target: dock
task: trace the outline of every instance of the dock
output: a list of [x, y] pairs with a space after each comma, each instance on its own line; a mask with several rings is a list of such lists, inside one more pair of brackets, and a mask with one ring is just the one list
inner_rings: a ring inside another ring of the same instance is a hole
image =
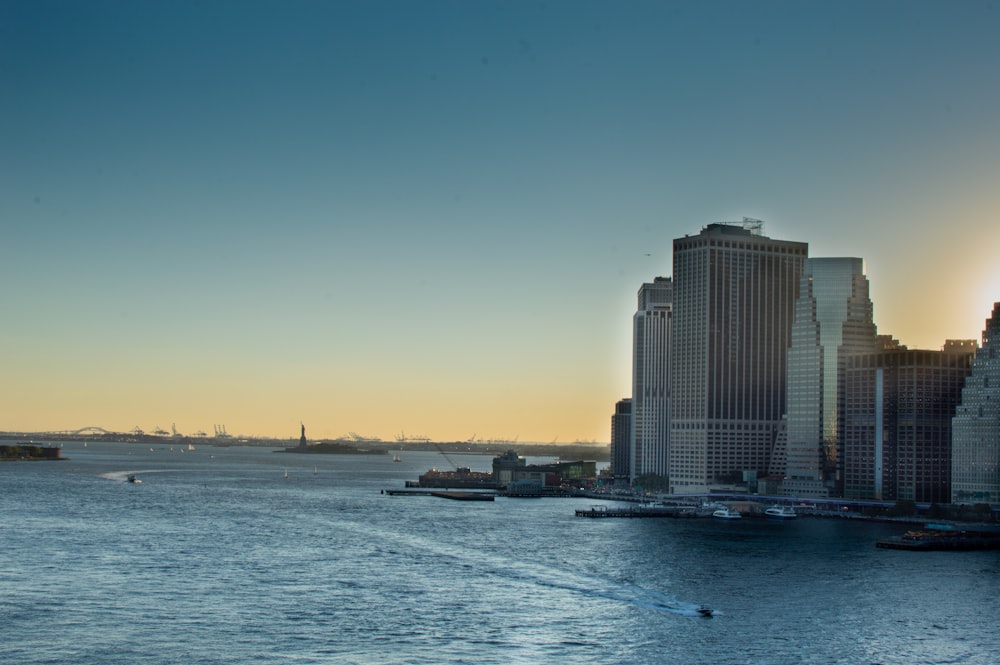
[[432, 496], [454, 500], [463, 501], [494, 501], [495, 497], [492, 493], [460, 491], [436, 491], [431, 493]]
[[579, 509], [574, 512], [577, 517], [595, 518], [689, 518], [696, 517], [697, 513], [693, 508], [685, 506], [659, 506], [639, 505], [626, 508], [609, 508], [605, 506], [593, 506], [588, 509]]
[[496, 492], [489, 491], [453, 491], [423, 488], [425, 489], [410, 488], [408, 489], [392, 489], [382, 490], [383, 494], [395, 496], [430, 496], [454, 500], [471, 501], [495, 501]]

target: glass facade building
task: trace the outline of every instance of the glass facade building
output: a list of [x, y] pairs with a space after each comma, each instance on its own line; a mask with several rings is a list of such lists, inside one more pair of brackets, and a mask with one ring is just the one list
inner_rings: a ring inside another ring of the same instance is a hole
[[852, 353], [869, 353], [875, 351], [876, 329], [872, 319], [873, 311], [863, 259], [851, 257], [806, 259], [800, 283], [788, 359], [786, 432], [778, 440], [785, 445], [776, 457], [785, 464], [783, 469], [772, 460], [771, 472], [783, 475], [782, 492], [791, 496], [828, 496], [834, 487], [833, 471], [837, 455], [838, 399], [840, 370], [845, 356]]

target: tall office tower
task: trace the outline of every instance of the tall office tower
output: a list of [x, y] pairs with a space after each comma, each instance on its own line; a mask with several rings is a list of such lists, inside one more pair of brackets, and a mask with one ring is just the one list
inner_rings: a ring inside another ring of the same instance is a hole
[[982, 335], [982, 344], [973, 361], [971, 374], [962, 390], [961, 403], [952, 422], [952, 503], [981, 503], [1000, 504], [1000, 303], [996, 303]]
[[[828, 497], [834, 480], [832, 471], [835, 465], [838, 418], [838, 382], [839, 368], [846, 354], [871, 352], [875, 350], [876, 329], [872, 319], [873, 308], [868, 293], [868, 281], [864, 274], [864, 261], [859, 258], [807, 258], [800, 281], [787, 368], [787, 416], [784, 443], [785, 469], [777, 469], [784, 478], [781, 492], [787, 496]], [[777, 460], [772, 460], [772, 473]]]
[[743, 224], [710, 224], [698, 235], [673, 240], [674, 300], [673, 343], [671, 357], [670, 487], [676, 493], [702, 493], [711, 486], [739, 481], [748, 471], [761, 475], [767, 470], [779, 423], [785, 411], [786, 387], [786, 361], [799, 282], [808, 249], [808, 244], [770, 239], [760, 234], [760, 222], [745, 219]]
[[844, 473], [844, 497], [849, 499], [896, 500], [948, 503], [951, 499], [951, 468], [950, 459], [951, 427], [963, 385], [970, 372], [973, 353], [966, 346], [948, 344], [942, 351], [910, 350], [904, 347], [848, 356], [844, 368], [844, 392], [846, 396], [841, 438]]
[[645, 475], [667, 476], [670, 442], [669, 418], [670, 414], [670, 361], [673, 285], [671, 278], [656, 277], [653, 282], [643, 284], [638, 293], [638, 308], [633, 320], [633, 383], [632, 406], [633, 420], [630, 465], [630, 481]]
[[630, 463], [632, 443], [632, 400], [627, 397], [616, 402], [615, 411], [611, 420], [611, 471], [615, 481], [615, 485], [628, 483], [631, 476], [630, 471]]
[[842, 344], [838, 351], [836, 409], [836, 429], [834, 433], [834, 443], [831, 451], [830, 440], [826, 441], [827, 465], [835, 468], [832, 493], [836, 496], [843, 496], [843, 459], [840, 433], [843, 427], [847, 396], [844, 390], [844, 374], [847, 358], [853, 355], [870, 353], [891, 348], [906, 348], [890, 335], [879, 335], [873, 320], [873, 305], [869, 295], [869, 283], [862, 273], [855, 276], [846, 319], [842, 329]]

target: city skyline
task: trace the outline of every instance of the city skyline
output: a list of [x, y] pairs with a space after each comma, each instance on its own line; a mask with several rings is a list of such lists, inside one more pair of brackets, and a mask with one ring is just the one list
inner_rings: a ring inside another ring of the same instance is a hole
[[637, 288], [672, 272], [671, 242], [713, 223], [759, 217], [769, 237], [809, 244], [809, 257], [862, 257], [878, 329], [914, 349], [940, 349], [946, 339], [978, 339], [999, 294], [1000, 129], [996, 124], [999, 8], [989, 3], [625, 3], [270, 3], [50, 3], [0, 1], [0, 143], [4, 167], [0, 185], [0, 312], [0, 431], [176, 427], [187, 434], [225, 424], [231, 434], [294, 438], [305, 421], [311, 438], [412, 435], [444, 440], [607, 441], [615, 402], [631, 393], [632, 322]]

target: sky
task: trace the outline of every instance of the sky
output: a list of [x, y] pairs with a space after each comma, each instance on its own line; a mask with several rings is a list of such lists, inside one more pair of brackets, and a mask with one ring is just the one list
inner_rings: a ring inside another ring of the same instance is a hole
[[1000, 3], [895, 1], [508, 1], [0, 0], [0, 431], [171, 429], [190, 434], [223, 425], [233, 435], [297, 438], [301, 421], [311, 438], [425, 436], [439, 440], [608, 441], [614, 402], [630, 395], [632, 317], [640, 284], [671, 273], [672, 240], [717, 222], [762, 219], [766, 236], [809, 243], [809, 255], [864, 257], [878, 329], [913, 348], [939, 349], [946, 338], [979, 339], [1000, 287]]

